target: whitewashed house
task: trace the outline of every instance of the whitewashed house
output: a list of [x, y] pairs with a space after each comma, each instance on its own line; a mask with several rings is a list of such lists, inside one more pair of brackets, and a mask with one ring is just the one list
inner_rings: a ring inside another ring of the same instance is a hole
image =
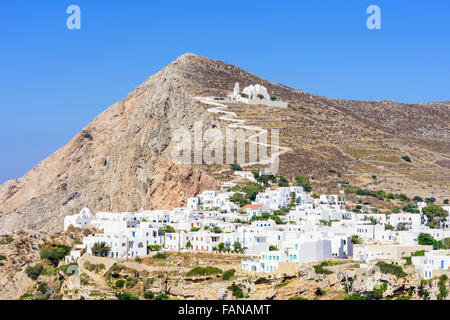
[[411, 257], [411, 261], [414, 266], [418, 269], [424, 279], [430, 279], [434, 277], [436, 272], [441, 273], [447, 273], [448, 276], [450, 272], [450, 250], [434, 250], [426, 252], [424, 256], [415, 256]]
[[71, 225], [78, 228], [88, 227], [95, 218], [94, 214], [87, 208], [85, 208], [81, 210], [79, 214], [72, 215], [64, 217], [64, 231], [66, 231], [69, 227]]

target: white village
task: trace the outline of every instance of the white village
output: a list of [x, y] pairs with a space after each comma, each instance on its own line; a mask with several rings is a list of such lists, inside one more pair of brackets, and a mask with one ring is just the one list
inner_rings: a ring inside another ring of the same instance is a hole
[[[346, 193], [342, 190], [340, 194], [319, 194], [306, 191], [304, 177], [298, 177], [290, 186], [284, 178], [278, 179], [274, 176], [264, 179], [258, 170], [245, 171], [241, 169], [234, 171], [235, 175], [247, 178], [250, 182], [246, 184], [224, 183], [219, 190], [208, 190], [186, 200], [186, 206], [182, 208], [134, 212], [92, 212], [86, 207], [80, 213], [64, 218], [64, 230], [74, 227], [80, 228], [95, 227], [100, 233], [86, 236], [66, 258], [66, 263], [75, 262], [84, 254], [97, 255], [95, 247], [100, 245], [105, 248], [100, 255], [116, 259], [133, 259], [165, 251], [232, 253], [242, 255], [241, 272], [280, 273], [296, 270], [304, 263], [322, 262], [328, 259], [351, 259], [359, 264], [360, 268], [368, 268], [381, 260], [397, 265], [404, 265], [409, 260], [423, 279], [430, 279], [437, 276], [450, 273], [450, 250], [443, 250], [434, 244], [450, 237], [450, 206], [442, 206], [438, 229], [435, 217], [428, 214], [427, 208], [434, 205], [432, 200], [415, 199], [404, 208], [393, 212], [382, 212], [377, 208], [347, 201]], [[258, 85], [247, 86], [241, 93], [237, 82], [232, 93], [228, 98], [219, 98], [224, 102], [238, 102], [252, 104], [263, 104], [273, 107], [286, 107], [287, 103], [276, 100], [270, 97], [265, 87]], [[210, 98], [208, 103], [217, 104], [214, 100]]]
[[[407, 262], [401, 258], [409, 257], [416, 252], [424, 251], [424, 256], [412, 256], [412, 262], [426, 280], [450, 270], [450, 250], [433, 250], [433, 245], [418, 245], [419, 234], [427, 234], [438, 241], [450, 237], [449, 219], [444, 220], [442, 229], [433, 229], [427, 226], [427, 216], [422, 213], [398, 213], [389, 215], [371, 212], [356, 213], [345, 209], [348, 204], [345, 195], [322, 195], [314, 197], [299, 186], [287, 187], [269, 188], [258, 194], [253, 202], [242, 207], [231, 201], [235, 193], [231, 191], [205, 191], [195, 197], [187, 199], [187, 207], [170, 210], [161, 210], [117, 213], [101, 212], [94, 214], [86, 207], [78, 214], [65, 218], [64, 228], [93, 226], [103, 233], [86, 236], [81, 244], [66, 258], [67, 262], [76, 261], [82, 253], [93, 254], [92, 249], [96, 243], [105, 243], [110, 249], [107, 255], [112, 258], [131, 258], [148, 255], [155, 248], [164, 251], [231, 252], [245, 255], [242, 259], [242, 271], [257, 272], [283, 272], [310, 262], [321, 262], [331, 258], [340, 259], [351, 258], [363, 267], [380, 260], [401, 264]], [[417, 205], [421, 210], [428, 205], [420, 201]], [[231, 184], [225, 184], [222, 189], [233, 188]], [[450, 212], [450, 206], [445, 206], [446, 212]]]

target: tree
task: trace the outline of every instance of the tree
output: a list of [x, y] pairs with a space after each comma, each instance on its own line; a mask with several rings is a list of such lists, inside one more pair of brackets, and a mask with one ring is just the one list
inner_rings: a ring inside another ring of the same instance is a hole
[[237, 241], [233, 243], [233, 251], [236, 253], [243, 253], [243, 251], [242, 246], [240, 242]]
[[245, 206], [245, 205], [250, 203], [250, 201], [244, 197], [245, 196], [241, 193], [235, 193], [229, 198], [231, 202], [235, 203], [241, 207]]
[[297, 175], [295, 178], [295, 181], [294, 186], [299, 186], [303, 187], [306, 192], [312, 191], [311, 190], [311, 185], [309, 179], [306, 177], [301, 175]]
[[423, 202], [423, 199], [419, 196], [414, 196], [413, 201], [419, 202]]
[[449, 250], [450, 248], [450, 238], [446, 238], [442, 240], [442, 249], [447, 250]]
[[295, 192], [291, 192], [289, 196], [290, 196], [290, 202], [295, 204], [296, 203], [297, 203], [296, 193]]
[[447, 204], [448, 206], [449, 202], [449, 199], [444, 199], [443, 202], [443, 204]]
[[30, 278], [33, 280], [37, 280], [38, 276], [39, 277], [43, 270], [43, 266], [41, 264], [37, 264], [33, 266], [27, 266], [25, 272], [29, 278]]
[[425, 198], [425, 202], [428, 204], [433, 203], [437, 200], [433, 197], [427, 197], [429, 198]]
[[253, 201], [256, 199], [256, 195], [260, 192], [263, 191], [263, 187], [260, 185], [256, 183], [252, 182], [250, 182], [242, 188], [242, 192], [243, 192], [246, 194], [246, 198], [251, 201]]
[[169, 225], [166, 225], [164, 229], [164, 232], [167, 233], [174, 233], [176, 232], [175, 228]]
[[254, 178], [257, 179], [260, 177], [260, 173], [259, 171], [255, 169], [251, 169], [251, 172]]
[[276, 246], [272, 245], [269, 246], [269, 251], [278, 251], [278, 248]]
[[352, 245], [353, 244], [361, 244], [362, 242], [361, 238], [359, 236], [355, 234], [356, 235], [352, 235], [351, 238]]
[[426, 233], [420, 233], [418, 237], [418, 244], [421, 245], [433, 245], [433, 244], [435, 240], [430, 234]]
[[289, 187], [289, 183], [287, 179], [285, 177], [281, 176], [279, 176], [278, 181], [278, 186], [281, 187]]
[[191, 245], [190, 239], [186, 244], [186, 248], [188, 249], [192, 248], [192, 243]]
[[422, 209], [422, 211], [427, 217], [429, 221], [428, 224], [434, 226], [440, 227], [441, 222], [448, 216], [448, 212], [438, 205], [434, 204], [435, 203], [431, 203]]
[[59, 261], [63, 259], [66, 255], [66, 251], [62, 248], [58, 247], [49, 247], [51, 248], [46, 248], [42, 249], [40, 256], [41, 259], [47, 259], [53, 266], [57, 267], [59, 263]]
[[260, 99], [264, 99], [264, 96], [262, 94], [258, 94], [257, 97]]
[[95, 243], [94, 244], [91, 249], [93, 254], [97, 256], [103, 256], [101, 257], [108, 256], [108, 254], [111, 249], [105, 242], [103, 242], [97, 243], [99, 242]]
[[433, 238], [430, 234], [426, 233], [420, 233], [418, 237], [418, 244], [421, 245], [432, 245], [434, 250], [441, 249], [442, 249], [445, 244], [445, 238], [444, 241], [438, 241]]
[[225, 250], [225, 244], [222, 242], [220, 242], [217, 247], [217, 251], [222, 252], [226, 251]]

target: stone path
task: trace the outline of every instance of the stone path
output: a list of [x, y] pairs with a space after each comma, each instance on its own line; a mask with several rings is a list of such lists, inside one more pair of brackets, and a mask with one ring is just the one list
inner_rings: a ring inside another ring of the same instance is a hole
[[[196, 97], [194, 98], [202, 103], [214, 106], [206, 111], [213, 113], [222, 113], [226, 115], [220, 116], [219, 119], [225, 121], [231, 122], [227, 127], [232, 128], [244, 129], [259, 132], [242, 141], [265, 147], [270, 147], [272, 151], [275, 150], [280, 150], [277, 152], [272, 154], [270, 158], [263, 160], [242, 164], [241, 167], [246, 167], [258, 165], [275, 165], [281, 155], [292, 151], [292, 149], [286, 147], [282, 147], [278, 145], [268, 144], [269, 143], [256, 142], [258, 137], [266, 135], [269, 131], [260, 127], [245, 125], [246, 120], [237, 119], [236, 113], [228, 111], [225, 111], [230, 107], [208, 97]], [[223, 169], [216, 172], [217, 173], [221, 173], [231, 169]]]

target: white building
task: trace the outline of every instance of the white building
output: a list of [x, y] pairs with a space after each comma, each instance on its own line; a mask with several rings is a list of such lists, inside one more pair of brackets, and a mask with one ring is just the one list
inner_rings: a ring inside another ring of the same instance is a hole
[[425, 256], [413, 256], [411, 259], [412, 263], [419, 271], [424, 279], [430, 279], [434, 277], [437, 271], [449, 274], [450, 268], [450, 250], [432, 250], [434, 251], [425, 252]]
[[91, 221], [95, 219], [95, 217], [92, 213], [88, 208], [85, 208], [81, 210], [79, 214], [72, 215], [70, 216], [66, 216], [64, 220], [64, 232], [68, 229], [71, 224], [75, 227], [80, 228], [86, 227], [90, 225]]
[[241, 94], [240, 90], [239, 83], [236, 83], [232, 94], [228, 98], [229, 101], [243, 102], [249, 104], [259, 104], [266, 105], [272, 107], [276, 107], [287, 108], [288, 104], [287, 102], [277, 101], [272, 99], [267, 90], [264, 86], [258, 84], [245, 87]]

